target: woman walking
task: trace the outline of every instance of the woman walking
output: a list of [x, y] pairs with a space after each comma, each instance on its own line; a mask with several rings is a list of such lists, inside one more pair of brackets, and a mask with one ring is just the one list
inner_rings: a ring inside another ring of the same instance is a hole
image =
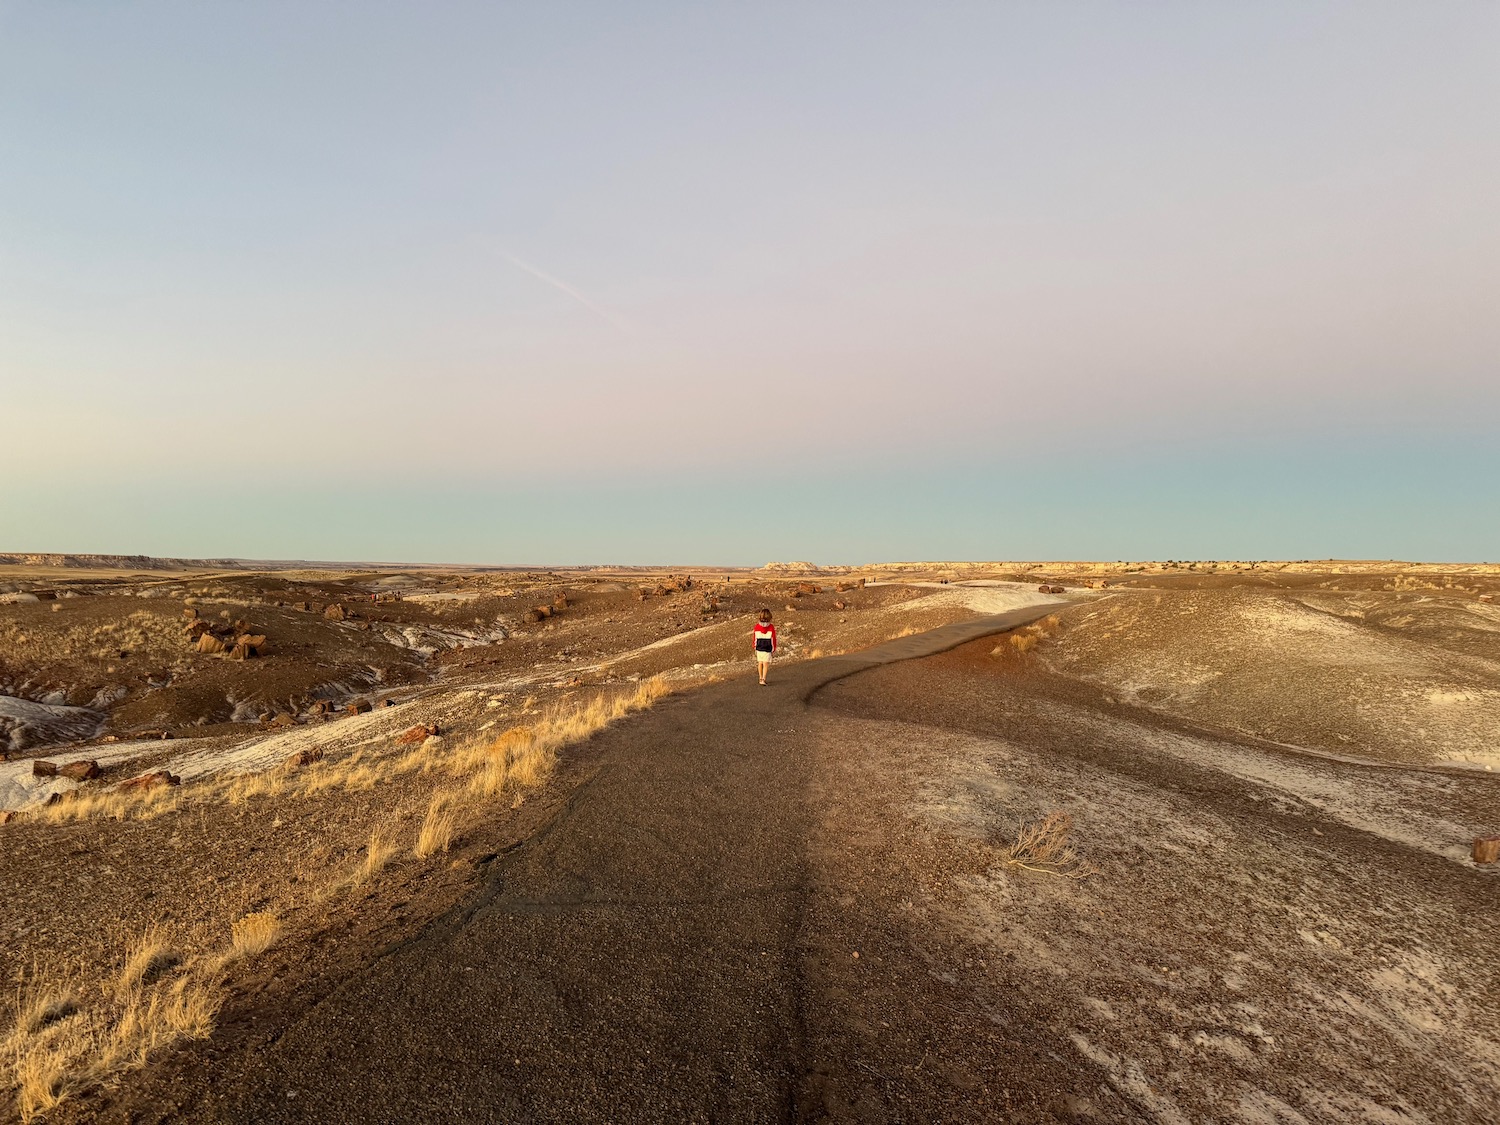
[[764, 686], [767, 681], [767, 675], [771, 659], [778, 649], [776, 630], [773, 624], [771, 611], [767, 608], [762, 608], [752, 632], [753, 647], [755, 655], [760, 685]]

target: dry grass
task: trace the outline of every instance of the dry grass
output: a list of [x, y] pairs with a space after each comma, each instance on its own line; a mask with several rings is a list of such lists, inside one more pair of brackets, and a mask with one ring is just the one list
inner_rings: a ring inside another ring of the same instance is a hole
[[492, 798], [510, 787], [521, 789], [533, 787], [544, 781], [555, 765], [557, 751], [566, 745], [585, 739], [625, 715], [650, 707], [671, 690], [661, 676], [640, 683], [632, 693], [603, 693], [586, 702], [550, 710], [536, 723], [511, 729], [493, 741], [470, 743], [455, 752], [450, 768], [457, 775], [470, 777], [470, 791], [479, 797]]
[[[1051, 614], [1010, 634], [1007, 639], [1009, 644], [1016, 653], [1023, 654], [1030, 652], [1043, 640], [1057, 631], [1061, 626], [1061, 621], [1057, 614]], [[991, 655], [998, 656], [1005, 652], [1004, 641], [991, 649]]]
[[357, 885], [368, 881], [382, 870], [398, 850], [389, 829], [378, 827], [372, 831], [367, 844], [365, 856], [349, 880], [352, 884]]
[[1030, 871], [1055, 875], [1071, 879], [1082, 879], [1097, 872], [1082, 860], [1068, 841], [1075, 821], [1071, 815], [1060, 810], [1049, 813], [1040, 820], [1023, 823], [1015, 839], [1005, 850], [1006, 864]]
[[73, 790], [74, 796], [57, 804], [40, 806], [25, 811], [24, 817], [50, 823], [60, 823], [93, 819], [131, 820], [144, 821], [175, 811], [180, 807], [180, 790], [174, 786], [160, 786], [144, 790], [101, 789], [97, 790]]
[[16, 1109], [23, 1122], [32, 1122], [74, 1094], [146, 1064], [153, 1052], [180, 1040], [204, 1038], [210, 1034], [224, 997], [223, 968], [238, 952], [245, 957], [268, 947], [264, 922], [252, 926], [258, 940], [241, 949], [241, 934], [236, 926], [235, 947], [226, 952], [204, 954], [183, 962], [173, 953], [160, 930], [153, 927], [131, 943], [119, 969], [112, 975], [86, 980], [52, 981], [38, 974], [16, 994], [11, 1028], [0, 1042], [0, 1084], [14, 1091]]
[[257, 956], [270, 948], [280, 936], [282, 929], [281, 923], [274, 913], [266, 911], [249, 914], [238, 920], [231, 926], [231, 957], [238, 958]]
[[115, 982], [116, 994], [122, 996], [129, 995], [177, 964], [179, 959], [158, 927], [152, 926], [129, 948], [124, 965]]
[[455, 807], [456, 794], [449, 791], [440, 791], [431, 798], [427, 814], [419, 831], [414, 853], [418, 858], [425, 858], [438, 852], [447, 852], [457, 830], [458, 820], [458, 811]]

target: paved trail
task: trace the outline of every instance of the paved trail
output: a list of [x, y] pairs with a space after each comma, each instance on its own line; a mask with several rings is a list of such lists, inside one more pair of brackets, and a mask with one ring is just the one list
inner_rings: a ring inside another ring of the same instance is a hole
[[834, 680], [881, 664], [927, 656], [1034, 620], [1058, 608], [1050, 603], [942, 628], [849, 656], [775, 667], [767, 688], [746, 677], [671, 700], [596, 737], [598, 768], [546, 829], [494, 865], [483, 893], [308, 1011], [244, 1072], [182, 1119], [221, 1122], [530, 1122], [785, 1121], [818, 1116], [809, 1106], [808, 1004], [827, 1004], [807, 986], [804, 958], [810, 944], [808, 846], [813, 816], [806, 794], [817, 751], [806, 736], [811, 693]]

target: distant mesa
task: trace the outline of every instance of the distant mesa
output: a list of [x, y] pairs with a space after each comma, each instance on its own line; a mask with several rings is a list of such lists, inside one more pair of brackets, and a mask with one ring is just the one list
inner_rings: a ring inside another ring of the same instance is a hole
[[820, 571], [820, 567], [810, 562], [802, 561], [795, 561], [791, 562], [770, 562], [759, 568], [760, 572], [767, 573], [815, 573]]
[[167, 571], [190, 569], [233, 570], [248, 569], [245, 561], [229, 559], [175, 559], [136, 555], [68, 554], [63, 553], [0, 553], [0, 566], [42, 567], [51, 568], [135, 570]]

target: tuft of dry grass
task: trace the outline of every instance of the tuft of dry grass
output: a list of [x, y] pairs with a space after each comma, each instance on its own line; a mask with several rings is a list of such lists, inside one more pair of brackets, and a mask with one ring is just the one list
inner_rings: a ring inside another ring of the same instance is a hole
[[282, 932], [282, 924], [273, 912], [263, 911], [246, 915], [231, 925], [231, 957], [238, 958], [256, 956], [263, 953], [273, 945]]
[[117, 995], [124, 996], [132, 993], [178, 964], [179, 959], [168, 943], [162, 931], [155, 925], [146, 930], [128, 950], [124, 965], [116, 979], [115, 986]]
[[447, 852], [457, 830], [458, 811], [454, 806], [456, 795], [449, 791], [440, 791], [433, 796], [417, 838], [414, 853], [418, 858], [425, 858], [440, 851]]
[[382, 870], [398, 850], [388, 830], [378, 827], [371, 832], [367, 845], [364, 859], [355, 870], [350, 880], [354, 884], [361, 884], [371, 879]]
[[203, 1038], [210, 1034], [224, 998], [222, 968], [231, 955], [200, 956], [183, 964], [170, 948], [159, 929], [152, 927], [129, 946], [122, 966], [112, 979], [53, 981], [37, 976], [17, 994], [13, 1026], [0, 1042], [0, 1088], [13, 1089], [21, 1121], [32, 1122], [75, 1094], [145, 1064], [154, 1051], [185, 1038]]
[[1055, 875], [1071, 879], [1083, 879], [1097, 872], [1080, 858], [1068, 840], [1075, 822], [1070, 814], [1058, 809], [1037, 820], [1023, 823], [1015, 839], [1005, 850], [1006, 864], [1030, 871]]
[[[1057, 614], [1050, 614], [1040, 620], [1013, 632], [1007, 638], [1010, 645], [1018, 654], [1028, 653], [1043, 640], [1061, 628], [1061, 621]], [[998, 656], [1005, 652], [1003, 641], [991, 650], [991, 655]]]
[[143, 790], [102, 789], [89, 791], [75, 789], [71, 798], [52, 805], [45, 805], [27, 810], [24, 815], [28, 818], [50, 823], [61, 823], [91, 819], [133, 820], [144, 821], [175, 811], [180, 807], [180, 792], [177, 786], [159, 786]]

